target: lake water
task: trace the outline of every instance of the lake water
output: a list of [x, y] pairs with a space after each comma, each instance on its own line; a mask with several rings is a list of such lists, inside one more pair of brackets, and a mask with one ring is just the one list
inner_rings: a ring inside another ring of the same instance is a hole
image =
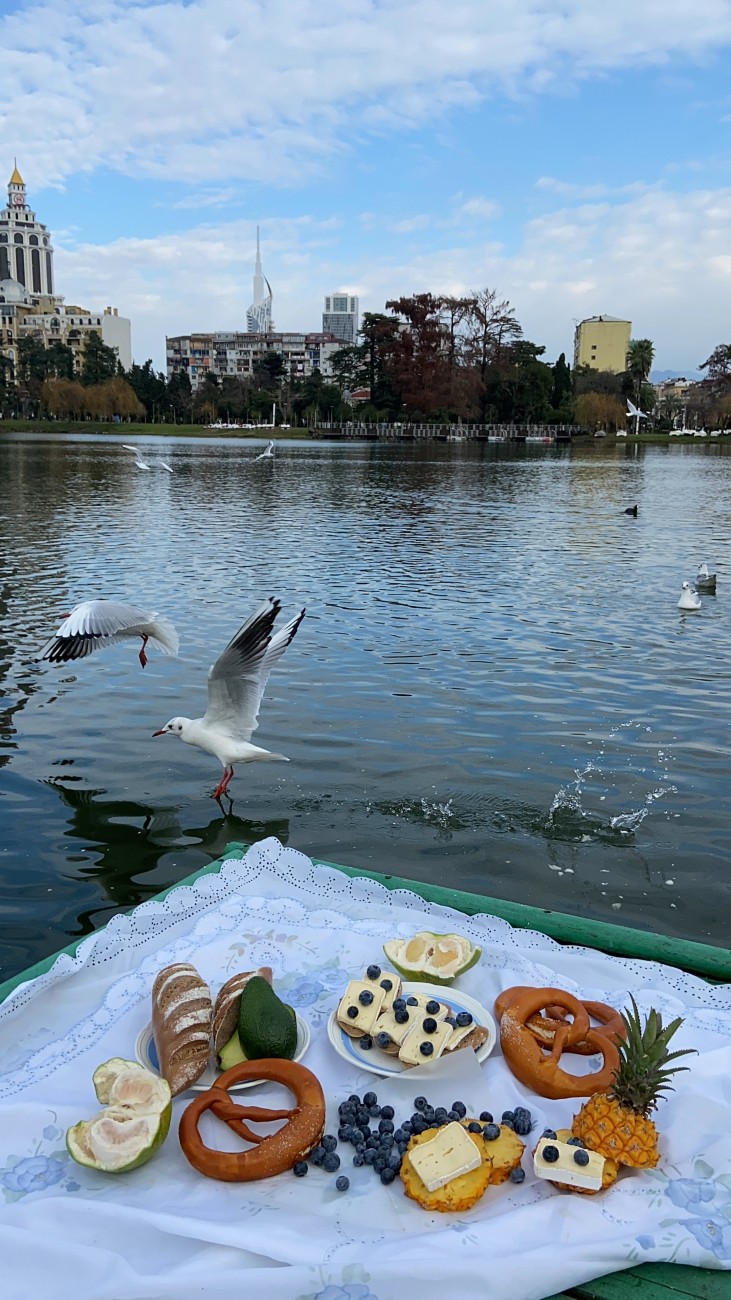
[[[0, 441], [0, 676], [4, 696], [0, 713], [0, 912], [3, 979], [218, 857], [230, 840], [251, 841], [272, 834], [312, 856], [724, 945], [729, 937], [731, 654], [731, 457], [717, 447], [585, 446], [508, 450], [491, 445], [278, 443], [274, 460], [254, 462], [255, 442], [210, 439], [146, 440], [143, 448], [172, 462], [175, 473], [138, 471], [118, 438], [4, 435]], [[280, 596], [286, 617], [308, 607], [300, 632], [269, 680], [255, 740], [290, 757], [291, 763], [239, 766], [229, 816], [210, 797], [221, 771], [210, 755], [152, 733], [173, 715], [205, 712], [207, 667], [256, 606], [268, 595]], [[38, 662], [39, 650], [75, 602], [115, 595], [172, 616], [182, 639], [179, 659], [164, 658], [152, 646], [144, 673], [130, 642], [70, 666]], [[703, 560], [718, 571], [718, 590], [695, 616], [678, 613], [679, 588]], [[622, 513], [637, 501], [638, 518]]]

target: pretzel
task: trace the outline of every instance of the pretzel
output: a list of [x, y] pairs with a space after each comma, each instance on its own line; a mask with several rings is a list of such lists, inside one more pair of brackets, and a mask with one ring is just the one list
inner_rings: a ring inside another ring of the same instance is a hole
[[[571, 994], [552, 988], [507, 990], [516, 996], [506, 1003], [504, 993], [496, 1000], [495, 1010], [500, 1019], [500, 1038], [504, 1057], [513, 1074], [536, 1094], [553, 1100], [572, 1097], [583, 1097], [607, 1090], [612, 1082], [619, 1064], [619, 1053], [614, 1043], [607, 1035], [591, 1028], [587, 1007]], [[583, 1042], [603, 1057], [602, 1069], [589, 1075], [575, 1076], [562, 1071], [559, 1063], [563, 1051]], [[544, 1051], [527, 1022], [546, 1006], [565, 1010], [574, 1020], [558, 1020], [550, 1052]]]
[[[599, 1022], [598, 1026], [592, 1026], [597, 1033], [606, 1035], [613, 1043], [617, 1037], [626, 1037], [626, 1031], [621, 1014], [609, 1005], [592, 1001], [581, 1001], [591, 1019]], [[562, 1006], [546, 1005], [544, 1014], [538, 1012], [528, 1018], [526, 1023], [537, 1040], [544, 1045], [552, 1045], [556, 1030], [567, 1021]], [[504, 991], [497, 997], [495, 1004], [496, 1014], [500, 1017], [508, 1006], [520, 995], [530, 991], [526, 986], [517, 986]], [[564, 1050], [583, 1055], [592, 1055], [598, 1050], [590, 1043], [583, 1041], [566, 1045]]]
[[[200, 1174], [223, 1181], [245, 1182], [270, 1177], [285, 1171], [307, 1156], [323, 1134], [325, 1123], [325, 1098], [319, 1081], [310, 1070], [292, 1061], [272, 1058], [244, 1062], [222, 1073], [208, 1090], [199, 1094], [188, 1106], [181, 1117], [179, 1132], [181, 1149], [188, 1160]], [[268, 1080], [282, 1084], [294, 1095], [296, 1104], [293, 1109], [270, 1110], [262, 1107], [236, 1104], [229, 1095], [228, 1088], [249, 1079]], [[255, 1145], [241, 1152], [225, 1152], [207, 1147], [201, 1139], [198, 1126], [201, 1115], [209, 1110], [228, 1125], [236, 1134]], [[264, 1136], [254, 1133], [246, 1121], [269, 1122], [279, 1119], [289, 1121], [274, 1133]]]

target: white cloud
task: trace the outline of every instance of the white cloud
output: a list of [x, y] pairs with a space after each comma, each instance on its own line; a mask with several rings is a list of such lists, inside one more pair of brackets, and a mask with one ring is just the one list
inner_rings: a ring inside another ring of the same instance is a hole
[[731, 6], [724, 0], [617, 0], [601, 5], [571, 0], [452, 0], [446, 15], [443, 0], [342, 0], [330, 7], [317, 0], [179, 0], [142, 4], [124, 0], [30, 0], [0, 20], [0, 46], [3, 52], [1, 134], [24, 159], [24, 171], [35, 189], [102, 166], [132, 175], [205, 183], [244, 179], [291, 185], [330, 166], [357, 133], [389, 130], [430, 122], [455, 105], [471, 105], [494, 94], [564, 93], [567, 82], [613, 70], [660, 65], [677, 55], [687, 63], [716, 53], [731, 40]]
[[[558, 209], [525, 224], [517, 251], [508, 254], [498, 242], [455, 234], [458, 227], [446, 220], [385, 252], [343, 250], [337, 219], [319, 223], [308, 217], [262, 220], [264, 269], [273, 284], [275, 325], [281, 330], [319, 330], [324, 293], [346, 285], [361, 296], [361, 310], [382, 311], [386, 300], [418, 292], [461, 294], [485, 286], [495, 287], [513, 303], [528, 338], [546, 344], [548, 358], [572, 351], [574, 318], [603, 313], [632, 319], [634, 334], [655, 340], [657, 368], [693, 368], [729, 336], [731, 189], [674, 194], [655, 189], [611, 203], [584, 203]], [[149, 356], [163, 369], [165, 334], [244, 328], [245, 309], [250, 301], [255, 242], [255, 226], [246, 222], [204, 225], [188, 232], [149, 239], [122, 239], [105, 246], [64, 244], [56, 237], [57, 283], [67, 296], [92, 308], [112, 303], [132, 319], [134, 357], [141, 362]]]

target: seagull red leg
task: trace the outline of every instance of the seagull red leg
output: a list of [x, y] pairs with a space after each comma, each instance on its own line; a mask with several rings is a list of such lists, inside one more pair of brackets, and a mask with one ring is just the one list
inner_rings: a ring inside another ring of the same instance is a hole
[[139, 653], [139, 660], [143, 670], [148, 661], [145, 651], [145, 647], [149, 638], [147, 634], [142, 634], [142, 646]]
[[222, 794], [226, 793], [228, 785], [234, 774], [233, 769], [226, 764], [222, 778], [214, 791], [211, 797], [218, 799]]

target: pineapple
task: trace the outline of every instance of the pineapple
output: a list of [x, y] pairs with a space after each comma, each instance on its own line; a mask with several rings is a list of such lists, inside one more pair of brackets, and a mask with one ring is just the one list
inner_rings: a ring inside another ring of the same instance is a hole
[[627, 1038], [617, 1041], [620, 1059], [613, 1081], [607, 1092], [590, 1097], [572, 1123], [572, 1133], [584, 1141], [587, 1147], [622, 1164], [637, 1168], [652, 1168], [658, 1164], [657, 1129], [649, 1116], [656, 1107], [659, 1094], [672, 1088], [668, 1081], [673, 1074], [688, 1067], [668, 1067], [669, 1062], [689, 1053], [690, 1049], [670, 1053], [667, 1049], [669, 1041], [683, 1021], [679, 1017], [663, 1028], [660, 1014], [651, 1008], [643, 1028], [635, 999], [631, 997], [632, 1011], [622, 1013]]

